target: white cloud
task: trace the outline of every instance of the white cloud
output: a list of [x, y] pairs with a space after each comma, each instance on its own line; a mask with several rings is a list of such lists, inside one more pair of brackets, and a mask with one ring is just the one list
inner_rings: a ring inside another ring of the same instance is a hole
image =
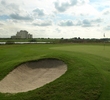
[[110, 30], [110, 25], [107, 26], [103, 29], [107, 30], [105, 31]]
[[104, 35], [100, 35], [105, 31], [106, 32], [108, 37], [110, 37], [110, 32], [109, 28], [110, 24], [109, 25], [110, 19], [110, 8], [109, 3], [110, 5], [110, 0], [100, 0], [74, 0], [49, 0], [51, 1], [45, 0], [33, 0], [29, 1], [25, 0], [0, 0], [0, 37], [9, 37], [12, 35], [16, 34], [16, 32], [22, 30], [26, 30], [28, 31], [36, 37], [62, 37], [66, 38], [77, 37], [84, 37], [86, 38], [91, 37], [95, 37], [99, 38], [103, 36]]
[[[0, 11], [1, 12], [0, 15], [3, 15], [4, 14], [4, 15], [9, 15], [12, 14], [13, 12], [16, 12], [20, 10], [20, 5], [22, 4], [18, 0], [16, 0], [16, 2], [15, 1], [12, 2], [12, 1], [9, 1], [9, 0], [1, 0], [0, 7], [1, 8]], [[18, 3], [17, 3], [18, 2]]]
[[52, 21], [50, 20], [35, 20], [33, 23], [34, 26], [51, 26], [52, 25]]
[[90, 20], [86, 19], [84, 19], [82, 23], [83, 23], [83, 27], [91, 27], [92, 26]]
[[73, 11], [71, 7], [70, 11], [72, 11], [72, 13], [78, 16], [80, 15], [87, 16], [98, 16], [99, 14], [99, 12], [92, 6], [88, 4], [84, 4], [79, 6], [74, 7]]
[[42, 9], [37, 8], [33, 10], [34, 16], [41, 17], [45, 15], [44, 10]]
[[1, 21], [0, 24], [0, 26], [3, 26], [4, 25]]
[[110, 15], [110, 8], [107, 8], [102, 11], [102, 15]]
[[62, 12], [66, 11], [69, 7], [76, 5], [78, 2], [78, 0], [72, 0], [68, 1], [59, 3], [58, 1], [54, 3], [55, 5], [56, 10], [57, 8], [57, 11]]
[[20, 15], [17, 13], [13, 14], [12, 14], [9, 16], [13, 19], [20, 20], [32, 20], [32, 17], [28, 15]]
[[59, 22], [58, 25], [61, 26], [73, 26], [74, 24], [72, 20], [67, 20], [65, 21], [63, 20]]

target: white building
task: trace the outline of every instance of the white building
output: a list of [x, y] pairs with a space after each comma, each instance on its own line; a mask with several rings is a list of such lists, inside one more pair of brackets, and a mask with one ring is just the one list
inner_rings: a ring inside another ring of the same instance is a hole
[[24, 39], [32, 38], [32, 34], [30, 34], [25, 30], [21, 30], [20, 32], [16, 32], [18, 33], [14, 36], [11, 36], [11, 38], [26, 38]]

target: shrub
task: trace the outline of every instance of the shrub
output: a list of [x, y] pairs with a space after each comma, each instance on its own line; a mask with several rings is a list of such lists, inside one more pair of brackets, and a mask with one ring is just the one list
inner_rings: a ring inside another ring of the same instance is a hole
[[37, 42], [37, 40], [36, 39], [32, 39], [28, 42]]
[[7, 41], [6, 44], [10, 45], [11, 44], [15, 44], [15, 42], [13, 41]]

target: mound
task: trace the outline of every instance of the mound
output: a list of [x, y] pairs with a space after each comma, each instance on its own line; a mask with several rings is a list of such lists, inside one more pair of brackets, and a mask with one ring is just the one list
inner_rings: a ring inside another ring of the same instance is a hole
[[7, 75], [4, 79], [0, 81], [0, 92], [5, 93], [11, 93], [26, 92], [30, 90], [32, 90], [40, 87], [56, 79], [66, 72], [67, 68], [66, 64], [63, 62], [59, 60], [53, 59], [43, 59], [45, 60], [40, 60], [36, 62], [29, 62], [22, 64], [15, 69]]

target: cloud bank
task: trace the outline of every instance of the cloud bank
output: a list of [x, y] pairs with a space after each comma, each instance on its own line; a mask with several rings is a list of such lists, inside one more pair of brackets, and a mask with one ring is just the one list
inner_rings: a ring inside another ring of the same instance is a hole
[[30, 32], [35, 38], [39, 37], [59, 38], [69, 38], [73, 37], [90, 38], [103, 38], [103, 33], [106, 33], [106, 37], [109, 38], [110, 38], [110, 23], [109, 25], [110, 19], [110, 5], [109, 7], [110, 1], [108, 0], [106, 2], [103, 0], [96, 0], [98, 1], [92, 0], [52, 0], [48, 2], [47, 0], [33, 0], [29, 1], [25, 0], [14, 0], [16, 1], [8, 0], [0, 0], [0, 35], [1, 39], [3, 37], [8, 38], [6, 37], [11, 37], [11, 35], [15, 35], [17, 31], [24, 30], [26, 30]]

